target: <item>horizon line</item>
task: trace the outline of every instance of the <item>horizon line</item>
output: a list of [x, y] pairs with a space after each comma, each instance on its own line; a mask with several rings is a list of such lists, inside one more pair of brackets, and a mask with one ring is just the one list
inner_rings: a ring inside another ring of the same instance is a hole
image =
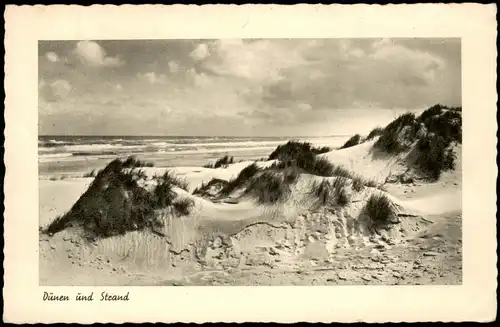
[[144, 135], [138, 134], [140, 135], [127, 134], [123, 135], [91, 134], [38, 134], [39, 137], [72, 137], [70, 136], [79, 137], [198, 137], [202, 138], [215, 137], [222, 137], [245, 138], [267, 138], [271, 137], [276, 138], [302, 138], [307, 137], [311, 138], [326, 137], [351, 136], [351, 134], [340, 134], [313, 136], [314, 135], [282, 136], [275, 135], [273, 136], [258, 136], [244, 135], [240, 136], [222, 135]]

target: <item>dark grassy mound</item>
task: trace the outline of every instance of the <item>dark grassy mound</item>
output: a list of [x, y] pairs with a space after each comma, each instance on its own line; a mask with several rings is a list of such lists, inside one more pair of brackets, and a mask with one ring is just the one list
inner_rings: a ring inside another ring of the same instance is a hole
[[384, 228], [388, 226], [396, 220], [397, 211], [395, 206], [391, 200], [387, 196], [383, 194], [373, 194], [368, 200], [364, 209], [366, 214], [370, 219], [375, 229]]
[[373, 147], [389, 153], [398, 153], [408, 150], [416, 144], [416, 167], [426, 176], [433, 180], [437, 180], [443, 171], [449, 170], [455, 168], [455, 161], [456, 157], [450, 147], [452, 143], [462, 143], [462, 121], [461, 108], [451, 108], [444, 106], [438, 104], [424, 111], [418, 118], [412, 113], [408, 113], [400, 116], [384, 128], [382, 134]]
[[286, 182], [284, 177], [282, 174], [271, 171], [264, 171], [251, 179], [245, 190], [245, 194], [253, 196], [259, 204], [274, 204], [286, 200], [291, 193], [290, 184]]
[[213, 196], [218, 193], [228, 185], [228, 181], [220, 179], [214, 178], [212, 178], [209, 182], [205, 183], [203, 183], [193, 191], [192, 195], [205, 196]]
[[347, 148], [360, 144], [361, 140], [361, 136], [362, 135], [356, 134], [350, 138], [344, 145], [340, 147], [340, 149], [344, 149]]
[[376, 127], [369, 133], [366, 139], [369, 140], [373, 139], [374, 137], [382, 135], [384, 130], [382, 127]]
[[311, 184], [311, 188], [309, 192], [309, 195], [317, 199], [317, 203], [323, 206], [327, 206], [334, 207], [334, 206], [343, 207], [347, 205], [350, 201], [346, 188], [348, 183], [348, 179], [344, 177], [338, 177], [331, 182], [327, 180], [323, 180], [320, 182], [314, 182]]
[[399, 153], [409, 149], [415, 140], [418, 131], [420, 127], [420, 125], [413, 113], [406, 113], [397, 118], [384, 128], [384, 130], [380, 137], [375, 143], [375, 147], [389, 153]]
[[177, 176], [172, 172], [168, 170], [166, 170], [164, 174], [160, 177], [156, 177], [157, 181], [161, 183], [165, 183], [169, 184], [174, 185], [186, 191], [188, 191], [189, 185], [186, 178], [182, 179]]
[[173, 201], [172, 206], [175, 213], [179, 216], [187, 215], [190, 213], [194, 206], [194, 201], [191, 199], [187, 197], [183, 197]]
[[275, 170], [291, 169], [295, 169], [301, 172], [321, 176], [332, 176], [335, 169], [335, 166], [328, 161], [328, 159], [322, 157], [318, 157], [311, 153], [299, 153], [297, 158], [287, 157], [287, 159], [275, 162], [268, 168]]
[[253, 163], [241, 170], [240, 172], [236, 178], [229, 181], [224, 187], [221, 191], [221, 194], [226, 195], [230, 194], [231, 192], [247, 183], [256, 173], [260, 171], [260, 168], [255, 164], [257, 163]]
[[123, 163], [123, 168], [131, 168], [150, 167], [154, 167], [154, 164], [151, 162], [146, 161], [142, 161], [138, 159], [134, 156], [129, 156]]
[[215, 168], [213, 169], [220, 168], [225, 168], [229, 165], [234, 163], [234, 157], [230, 157], [227, 155], [223, 156], [225, 157], [220, 158], [213, 164], [209, 163], [209, 164], [202, 166], [205, 168]]
[[446, 139], [440, 136], [432, 135], [427, 135], [427, 136], [419, 140], [417, 144], [417, 155], [415, 163], [425, 174], [433, 180], [438, 180], [442, 173], [442, 172], [454, 169], [455, 167], [456, 155], [451, 148], [449, 148]]
[[327, 147], [318, 148], [314, 147], [308, 142], [302, 142], [290, 141], [283, 145], [279, 145], [269, 156], [268, 160], [279, 160], [285, 162], [292, 160], [301, 161], [306, 161], [312, 156], [331, 151], [331, 149]]
[[57, 218], [42, 230], [48, 234], [53, 234], [61, 231], [71, 226], [76, 227], [82, 227], [86, 236], [90, 238], [105, 237], [124, 234], [128, 231], [162, 227], [163, 224], [155, 213], [155, 210], [170, 206], [177, 195], [172, 191], [172, 183], [168, 180], [160, 181], [151, 193], [138, 185], [138, 181], [147, 178], [143, 171], [128, 170], [131, 160], [122, 161], [116, 158], [97, 174], [94, 180], [86, 191], [66, 214]]

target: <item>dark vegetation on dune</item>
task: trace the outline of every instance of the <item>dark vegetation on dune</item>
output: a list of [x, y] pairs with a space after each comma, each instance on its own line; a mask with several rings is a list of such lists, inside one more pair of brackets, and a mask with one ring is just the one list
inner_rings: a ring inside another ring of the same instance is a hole
[[344, 149], [347, 148], [360, 144], [362, 137], [361, 139], [361, 135], [357, 134], [356, 134], [350, 138], [344, 145], [340, 147], [340, 149]]
[[286, 200], [291, 193], [290, 184], [286, 182], [283, 175], [272, 171], [265, 171], [260, 174], [250, 179], [250, 181], [245, 190], [245, 193], [255, 197], [259, 204], [272, 204]]
[[215, 193], [219, 193], [228, 183], [228, 181], [216, 178], [212, 178], [209, 182], [206, 183], [202, 182], [202, 184], [198, 187], [194, 189], [192, 194], [194, 195], [205, 196], [210, 196], [215, 194], [211, 194], [211, 189]]
[[234, 157], [226, 155], [224, 157], [220, 158], [214, 163], [210, 163], [203, 166], [205, 168], [214, 168], [212, 169], [221, 168], [225, 168], [234, 163]]
[[84, 173], [82, 177], [86, 178], [91, 177], [96, 177], [99, 171], [96, 169], [93, 170], [87, 173]]
[[182, 197], [182, 198], [175, 199], [172, 203], [173, 208], [175, 213], [180, 216], [189, 214], [194, 206], [194, 201], [190, 198], [186, 197]]
[[[270, 158], [276, 158], [275, 162], [267, 168], [259, 168], [256, 163], [249, 165], [240, 172], [237, 177], [224, 184], [215, 180], [201, 186], [195, 193], [203, 194], [203, 189], [208, 189], [214, 184], [222, 185], [219, 195], [224, 197], [238, 189], [244, 189], [243, 194], [250, 195], [256, 198], [260, 204], [269, 203], [276, 203], [287, 198], [291, 191], [291, 185], [297, 181], [301, 173], [305, 173], [325, 177], [339, 177], [330, 184], [334, 195], [330, 203], [339, 206], [344, 206], [350, 201], [345, 187], [348, 181], [352, 179], [353, 187], [358, 193], [365, 187], [380, 187], [373, 181], [367, 180], [353, 173], [341, 166], [335, 166], [326, 157], [318, 157], [317, 154], [327, 152], [330, 148], [313, 148], [309, 143], [291, 142], [280, 146], [271, 154]], [[322, 190], [315, 190], [320, 185], [313, 185], [310, 193], [321, 197]], [[326, 184], [321, 187], [325, 190]]]
[[160, 182], [172, 185], [174, 185], [186, 191], [188, 191], [189, 185], [186, 178], [182, 179], [177, 176], [172, 172], [168, 170], [166, 170], [164, 174], [161, 176], [155, 176], [155, 179]]
[[313, 197], [317, 199], [317, 203], [322, 206], [339, 207], [343, 207], [347, 205], [350, 201], [346, 188], [349, 183], [349, 179], [342, 177], [338, 177], [332, 181], [330, 181], [325, 179], [320, 182], [316, 181], [312, 183], [310, 189], [309, 194]]
[[[70, 227], [82, 227], [86, 236], [90, 238], [105, 237], [124, 234], [128, 231], [145, 229], [146, 228], [154, 229], [164, 226], [155, 210], [171, 207], [176, 199], [176, 194], [172, 188], [177, 182], [166, 173], [151, 192], [140, 186], [137, 181], [148, 178], [142, 170], [128, 169], [134, 160], [125, 160], [115, 159], [99, 172], [87, 190], [77, 201], [67, 213], [51, 222], [43, 231], [48, 234], [54, 234]], [[180, 205], [176, 204], [176, 209], [181, 208], [178, 212], [186, 215], [191, 207], [186, 205], [179, 201]]]
[[384, 129], [381, 127], [377, 127], [370, 131], [370, 132], [366, 138], [366, 140], [370, 140], [374, 138], [383, 134]]
[[269, 156], [268, 160], [279, 160], [285, 162], [292, 160], [307, 159], [312, 156], [324, 153], [331, 151], [331, 148], [325, 147], [317, 148], [313, 146], [308, 142], [290, 141], [283, 145], [279, 145]]
[[131, 168], [150, 167], [154, 167], [154, 164], [151, 162], [146, 161], [142, 161], [138, 159], [134, 156], [130, 156], [124, 160], [122, 165], [124, 169], [125, 168]]
[[417, 118], [413, 113], [407, 113], [400, 116], [384, 128], [383, 132], [375, 144], [375, 148], [394, 154], [409, 150], [412, 146], [416, 145], [416, 158], [415, 163], [422, 173], [432, 180], [438, 180], [442, 172], [455, 168], [455, 164], [456, 156], [451, 147], [452, 143], [462, 143], [462, 116], [460, 107], [454, 108], [443, 106], [438, 104], [426, 110]]
[[372, 194], [366, 204], [364, 209], [365, 213], [370, 219], [373, 227], [376, 229], [388, 227], [390, 224], [396, 221], [397, 211], [395, 206], [393, 202], [384, 194]]
[[253, 163], [243, 169], [237, 176], [237, 177], [229, 181], [224, 187], [221, 191], [221, 194], [226, 195], [230, 194], [233, 191], [240, 186], [244, 184], [250, 179], [258, 172], [260, 171], [260, 168], [254, 163]]

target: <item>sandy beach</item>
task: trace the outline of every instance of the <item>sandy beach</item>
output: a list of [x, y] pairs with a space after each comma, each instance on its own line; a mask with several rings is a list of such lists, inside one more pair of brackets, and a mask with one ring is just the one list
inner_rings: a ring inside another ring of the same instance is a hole
[[[439, 179], [431, 182], [409, 174], [412, 166], [407, 163], [414, 145], [407, 150], [396, 154], [385, 154], [377, 150], [378, 136], [343, 149], [333, 148], [314, 156], [316, 161], [324, 160], [350, 173], [318, 175], [305, 171], [294, 176], [284, 201], [263, 203], [249, 193], [249, 186], [238, 187], [227, 193], [222, 192], [227, 185], [235, 184], [249, 167], [254, 165], [258, 176], [267, 172], [287, 173], [287, 169], [276, 168], [281, 161], [267, 158], [274, 149], [243, 150], [249, 157], [234, 155], [235, 162], [216, 168], [206, 168], [196, 159], [183, 166], [162, 165], [161, 155], [139, 158], [145, 160], [153, 158], [154, 167], [140, 167], [131, 171], [142, 171], [138, 184], [141, 188], [153, 192], [159, 183], [158, 178], [168, 172], [184, 182], [171, 187], [177, 199], [189, 200], [193, 207], [181, 215], [169, 207], [155, 211], [162, 221], [160, 230], [131, 230], [121, 234], [89, 240], [83, 237], [81, 226], [65, 227], [58, 233], [40, 234], [40, 283], [44, 285], [326, 285], [353, 284], [460, 284], [462, 279], [461, 212], [461, 143], [453, 145], [456, 161], [454, 168], [441, 173]], [[95, 177], [79, 177], [80, 172], [105, 168], [101, 163], [65, 175], [65, 167], [50, 174], [46, 165], [44, 174], [40, 174], [40, 226], [44, 228], [58, 216], [73, 212], [72, 207], [90, 187]], [[393, 225], [373, 232], [365, 223], [367, 207], [372, 198], [385, 197], [397, 208]], [[335, 185], [341, 180], [349, 203], [332, 207], [317, 204], [319, 193], [312, 193], [318, 185]], [[355, 186], [355, 180], [364, 181], [365, 185]]]

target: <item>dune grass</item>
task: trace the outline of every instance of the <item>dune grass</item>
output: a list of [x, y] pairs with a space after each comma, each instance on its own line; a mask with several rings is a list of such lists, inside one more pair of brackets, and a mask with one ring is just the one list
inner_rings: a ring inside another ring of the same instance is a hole
[[246, 167], [242, 170], [240, 172], [237, 176], [237, 177], [231, 180], [222, 188], [221, 193], [221, 194], [226, 195], [230, 194], [231, 192], [240, 187], [241, 187], [247, 183], [256, 173], [260, 171], [260, 169], [255, 162]]
[[462, 143], [462, 122], [461, 107], [456, 108], [452, 108], [437, 104], [424, 111], [421, 115], [417, 117], [412, 113], [407, 113], [400, 116], [384, 128], [380, 137], [377, 141], [374, 146], [388, 153], [399, 153], [406, 150], [409, 150], [411, 146], [416, 145], [416, 167], [426, 176], [433, 180], [438, 180], [442, 172], [455, 168], [456, 156], [450, 146], [453, 143]]
[[122, 235], [118, 235], [100, 240], [95, 251], [98, 255], [111, 256], [115, 257], [119, 260], [125, 260], [134, 264], [134, 266], [142, 268], [152, 268], [167, 267], [172, 261], [172, 257], [169, 251], [169, 246], [164, 238], [156, 235], [147, 230], [135, 231]]
[[269, 156], [268, 160], [279, 160], [285, 162], [292, 160], [300, 161], [302, 158], [306, 159], [319, 154], [324, 153], [331, 151], [331, 148], [325, 147], [317, 148], [313, 146], [308, 142], [304, 142], [290, 141], [283, 145], [279, 145]]
[[327, 206], [336, 207], [334, 206], [342, 207], [346, 206], [350, 201], [350, 199], [347, 190], [349, 179], [344, 177], [337, 177], [332, 181], [325, 179], [321, 181], [315, 181], [310, 185], [309, 195], [316, 199], [318, 204], [323, 206]]
[[154, 167], [154, 163], [146, 161], [142, 161], [138, 159], [134, 156], [129, 156], [123, 161], [122, 166], [124, 168], [130, 168], [149, 167]]
[[371, 220], [375, 228], [384, 227], [390, 224], [394, 219], [397, 213], [394, 203], [384, 194], [372, 194], [368, 200], [365, 206], [365, 212]]
[[166, 173], [151, 192], [139, 186], [138, 181], [148, 179], [143, 170], [134, 169], [137, 163], [134, 158], [123, 161], [118, 158], [110, 162], [105, 168], [98, 172], [95, 178], [88, 188], [67, 213], [55, 219], [43, 229], [43, 233], [54, 234], [61, 231], [70, 226], [81, 226], [88, 238], [103, 238], [118, 235], [122, 235], [129, 231], [160, 227], [162, 223], [155, 211], [172, 205], [176, 195], [171, 186], [182, 184], [174, 177]]
[[355, 135], [348, 139], [344, 145], [340, 147], [340, 149], [344, 149], [347, 148], [360, 144], [362, 137], [361, 139], [361, 135], [357, 134], [355, 134]]
[[83, 174], [82, 177], [87, 178], [91, 178], [96, 177], [99, 172], [99, 170], [98, 169], [94, 169], [91, 171]]
[[207, 195], [208, 190], [209, 190], [213, 187], [219, 188], [218, 192], [228, 185], [228, 181], [216, 178], [212, 178], [211, 180], [206, 183], [202, 182], [200, 186], [195, 188], [192, 193], [194, 195], [199, 195], [203, 196]]
[[442, 172], [455, 169], [456, 155], [453, 150], [454, 149], [449, 148], [445, 139], [439, 136], [431, 135], [433, 136], [428, 136], [419, 140], [417, 144], [417, 152], [416, 163], [421, 170], [430, 178], [433, 180], [438, 180], [442, 173]]
[[169, 170], [166, 170], [163, 175], [159, 178], [159, 180], [169, 184], [174, 185], [186, 191], [188, 191], [189, 188], [189, 184], [186, 178], [181, 178], [176, 175], [176, 174]]
[[282, 174], [271, 171], [264, 171], [251, 179], [245, 190], [245, 194], [251, 195], [256, 198], [259, 204], [274, 204], [286, 200], [291, 193], [290, 184], [286, 183]]
[[409, 149], [414, 140], [420, 125], [416, 119], [415, 114], [411, 113], [406, 113], [401, 115], [385, 127], [379, 138], [375, 143], [375, 147], [389, 153], [399, 153]]
[[364, 178], [358, 175], [354, 176], [352, 176], [352, 186], [353, 190], [357, 192], [361, 192], [364, 188], [366, 184], [366, 182]]
[[370, 140], [374, 138], [383, 134], [384, 129], [381, 127], [375, 127], [368, 135], [366, 139], [366, 140]]
[[189, 214], [194, 207], [194, 201], [190, 198], [186, 197], [182, 197], [174, 200], [172, 204], [173, 209], [177, 216], [184, 216], [189, 215]]
[[223, 157], [222, 157], [215, 161], [215, 163], [210, 163], [203, 166], [205, 168], [210, 168], [214, 169], [221, 168], [227, 168], [229, 165], [234, 163], [234, 157], [226, 155]]

